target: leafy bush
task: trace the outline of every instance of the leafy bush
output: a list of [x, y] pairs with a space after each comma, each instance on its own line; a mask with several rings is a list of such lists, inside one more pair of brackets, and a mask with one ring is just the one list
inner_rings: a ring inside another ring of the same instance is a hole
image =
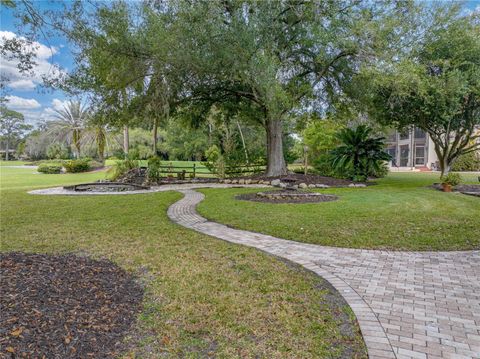
[[79, 159], [75, 160], [65, 161], [64, 166], [66, 170], [66, 172], [70, 173], [74, 173], [85, 172], [89, 170], [90, 170], [90, 160], [88, 159]]
[[140, 165], [139, 161], [127, 159], [128, 160], [124, 160], [116, 161], [115, 165], [114, 165], [107, 171], [108, 175], [111, 180], [115, 180], [122, 176], [132, 169], [134, 168], [138, 168]]
[[57, 174], [61, 173], [62, 167], [62, 165], [60, 164], [48, 163], [43, 163], [38, 166], [37, 171], [41, 173], [48, 174]]
[[161, 160], [160, 158], [156, 156], [157, 157], [151, 157], [148, 161], [147, 177], [149, 181], [156, 182], [161, 179]]
[[68, 159], [70, 156], [68, 149], [64, 146], [60, 144], [51, 144], [47, 149], [46, 153], [48, 158], [51, 159]]
[[462, 181], [460, 174], [451, 172], [447, 175], [442, 177], [441, 180], [443, 184], [448, 184], [452, 186], [454, 186], [459, 185]]
[[207, 161], [203, 163], [208, 170], [221, 178], [225, 178], [225, 162], [224, 158], [220, 152], [219, 148], [215, 145], [212, 145], [205, 153]]
[[480, 155], [474, 152], [472, 152], [462, 155], [457, 159], [452, 167], [452, 171], [480, 171]]

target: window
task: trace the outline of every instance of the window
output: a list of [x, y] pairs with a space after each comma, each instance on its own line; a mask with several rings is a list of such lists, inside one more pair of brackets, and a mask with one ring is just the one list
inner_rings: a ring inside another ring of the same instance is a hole
[[410, 135], [410, 132], [407, 128], [406, 130], [402, 130], [399, 135], [399, 139], [401, 140], [405, 140], [409, 139]]
[[426, 138], [426, 134], [425, 131], [422, 130], [418, 128], [415, 128], [414, 135], [415, 139], [424, 139]]
[[416, 146], [415, 149], [415, 165], [425, 165], [425, 146]]
[[400, 166], [403, 167], [408, 167], [409, 165], [409, 145], [403, 145], [401, 146], [400, 147]]
[[389, 146], [386, 150], [387, 153], [391, 156], [391, 160], [392, 166], [397, 166], [396, 153], [396, 147], [394, 146], [390, 147]]
[[396, 131], [393, 131], [389, 133], [387, 137], [387, 141], [390, 142], [396, 142]]

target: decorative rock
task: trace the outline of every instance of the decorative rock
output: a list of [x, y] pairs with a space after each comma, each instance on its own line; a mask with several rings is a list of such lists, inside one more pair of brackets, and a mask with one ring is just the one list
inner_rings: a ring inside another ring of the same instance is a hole
[[330, 187], [329, 185], [321, 184], [316, 184], [316, 186], [315, 184], [316, 188], [322, 188], [327, 189], [325, 188], [330, 188]]
[[297, 186], [300, 188], [304, 189], [308, 187], [307, 184], [303, 183], [301, 183]]
[[231, 181], [232, 184], [237, 184], [238, 182], [238, 180], [234, 179], [232, 180]]
[[238, 184], [245, 184], [245, 180], [243, 179], [239, 179], [238, 182]]
[[297, 185], [293, 185], [292, 187], [293, 189], [297, 189], [300, 187]]
[[228, 179], [226, 179], [223, 181], [225, 184], [229, 184], [232, 183], [232, 180]]
[[245, 182], [245, 184], [251, 184], [252, 182], [252, 180], [250, 179], [246, 179]]
[[314, 184], [309, 184], [308, 187], [310, 188], [314, 188], [317, 186]]
[[280, 185], [280, 188], [286, 189], [284, 188], [287, 188], [287, 184], [283, 183], [280, 183], [279, 187]]
[[271, 185], [276, 187], [280, 186], [281, 182], [280, 179], [276, 179], [271, 181]]
[[366, 187], [366, 185], [362, 183], [354, 184], [356, 183], [352, 183], [347, 187], [358, 188]]

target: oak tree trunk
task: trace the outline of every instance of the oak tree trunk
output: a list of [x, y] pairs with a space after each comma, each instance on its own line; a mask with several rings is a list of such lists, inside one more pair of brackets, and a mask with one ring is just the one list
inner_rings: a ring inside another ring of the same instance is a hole
[[287, 168], [286, 163], [284, 158], [283, 147], [283, 130], [282, 121], [277, 119], [268, 119], [266, 124], [267, 146], [267, 165], [266, 176], [279, 176], [287, 174]]

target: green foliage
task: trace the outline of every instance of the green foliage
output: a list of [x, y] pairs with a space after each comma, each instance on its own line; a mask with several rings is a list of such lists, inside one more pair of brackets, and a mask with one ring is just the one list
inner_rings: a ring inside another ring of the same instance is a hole
[[46, 174], [57, 174], [61, 173], [62, 167], [62, 165], [61, 164], [49, 163], [40, 163], [42, 164], [38, 165], [37, 170], [38, 172]]
[[67, 173], [77, 173], [89, 171], [91, 168], [90, 163], [90, 159], [77, 159], [75, 160], [65, 161], [64, 164], [65, 169]]
[[157, 182], [161, 177], [161, 167], [160, 167], [162, 163], [160, 158], [156, 156], [148, 159], [148, 163], [147, 176], [148, 180], [152, 182]]
[[116, 162], [108, 171], [108, 176], [111, 180], [115, 180], [122, 176], [132, 169], [140, 167], [140, 162], [137, 160], [126, 159], [128, 160], [122, 160], [116, 161]]
[[460, 16], [460, 8], [447, 14], [439, 12], [434, 15], [433, 24], [424, 29], [425, 35], [416, 39], [409, 57], [389, 67], [383, 65], [374, 73], [365, 73], [366, 80], [372, 84], [373, 92], [365, 91], [365, 86], [360, 90], [367, 95], [362, 99], [370, 108], [370, 115], [383, 124], [403, 128], [413, 125], [427, 132], [434, 143], [442, 173], [447, 173], [458, 157], [480, 147], [480, 143], [475, 141], [480, 135], [475, 129], [480, 123], [480, 24], [477, 16]]
[[450, 172], [450, 173], [446, 175], [441, 177], [441, 180], [442, 184], [447, 184], [453, 186], [459, 185], [462, 181], [462, 177], [457, 173]]
[[224, 156], [220, 153], [220, 149], [215, 145], [213, 145], [209, 148], [208, 148], [205, 154], [207, 160], [203, 163], [211, 173], [217, 174], [216, 175], [221, 178], [224, 178], [226, 173], [226, 168]]
[[47, 149], [47, 158], [52, 159], [66, 159], [70, 157], [70, 156], [69, 152], [67, 148], [61, 144], [57, 144], [55, 143], [50, 145]]
[[353, 129], [349, 128], [342, 129], [337, 135], [338, 139], [343, 144], [331, 151], [333, 161], [333, 165], [336, 170], [348, 171], [350, 178], [355, 181], [366, 181], [370, 175], [377, 173], [381, 173], [382, 169], [382, 163], [389, 160], [390, 156], [384, 150], [385, 146], [384, 137], [372, 137], [372, 129], [365, 125], [360, 125]]
[[452, 167], [452, 171], [480, 171], [480, 154], [473, 152], [469, 152], [471, 153], [464, 154], [458, 157], [458, 159], [457, 159]]
[[340, 144], [337, 135], [338, 132], [344, 127], [342, 123], [332, 119], [324, 119], [320, 120], [314, 120], [309, 123], [302, 134], [304, 144], [308, 146], [309, 157], [313, 160], [320, 155], [328, 153]]

